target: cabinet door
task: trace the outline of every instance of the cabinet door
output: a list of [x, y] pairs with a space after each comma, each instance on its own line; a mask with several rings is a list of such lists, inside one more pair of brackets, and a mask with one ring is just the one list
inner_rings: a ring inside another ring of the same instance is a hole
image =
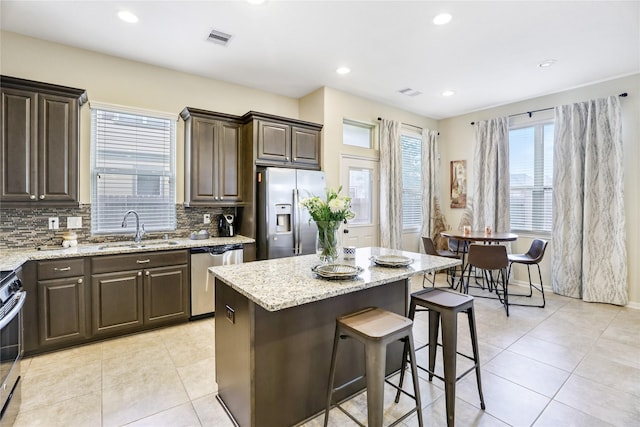
[[294, 163], [309, 165], [319, 165], [320, 157], [320, 131], [313, 130], [297, 127], [292, 127], [292, 159]]
[[139, 328], [143, 325], [143, 303], [142, 280], [142, 271], [129, 271], [92, 275], [92, 282], [93, 334], [98, 335], [111, 335], [116, 332]]
[[195, 202], [212, 202], [217, 194], [216, 170], [215, 166], [218, 160], [216, 150], [216, 144], [217, 134], [219, 131], [218, 122], [195, 117], [193, 120], [192, 138], [190, 142], [191, 146], [190, 201]]
[[82, 341], [86, 337], [85, 296], [85, 286], [83, 277], [70, 277], [72, 278], [55, 279], [38, 282], [39, 342], [41, 346], [46, 346], [61, 343], [70, 343]]
[[242, 187], [241, 176], [241, 161], [240, 154], [241, 128], [239, 124], [222, 122], [220, 129], [219, 149], [218, 182], [218, 195], [220, 201], [242, 201], [241, 189]]
[[39, 94], [38, 99], [38, 167], [39, 174], [38, 185], [38, 199], [43, 201], [66, 202], [77, 202], [78, 136], [78, 104], [77, 99], [47, 94]]
[[7, 201], [29, 202], [37, 200], [37, 123], [36, 119], [37, 113], [37, 98], [34, 92], [3, 87], [1, 105], [1, 162], [2, 171], [0, 175], [0, 200]]
[[281, 162], [285, 163], [290, 162], [291, 148], [291, 127], [288, 125], [262, 121], [258, 121], [258, 151], [257, 155], [258, 159], [263, 160]]
[[190, 305], [188, 275], [187, 265], [177, 266], [154, 268], [145, 270], [144, 277], [145, 288], [144, 291], [144, 321], [147, 325], [171, 322], [188, 318]]

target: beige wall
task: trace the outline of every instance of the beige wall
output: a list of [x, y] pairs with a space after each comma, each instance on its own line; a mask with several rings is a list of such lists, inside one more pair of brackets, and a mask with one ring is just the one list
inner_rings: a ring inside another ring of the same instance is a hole
[[[640, 155], [640, 75], [632, 76], [439, 121], [434, 120], [328, 88], [321, 88], [298, 100], [223, 82], [22, 36], [14, 33], [0, 32], [0, 73], [23, 78], [87, 89], [89, 100], [149, 109], [177, 114], [186, 106], [241, 115], [250, 110], [265, 112], [324, 124], [322, 162], [329, 186], [336, 187], [340, 184], [340, 155], [345, 154], [378, 159], [377, 145], [372, 151], [342, 145], [342, 119], [347, 118], [377, 125], [377, 118], [381, 117], [440, 131], [441, 171], [441, 188], [445, 216], [452, 227], [457, 227], [462, 211], [448, 208], [449, 164], [451, 160], [467, 159], [468, 163], [468, 177], [472, 177], [471, 160], [474, 132], [469, 122], [625, 92], [631, 95], [622, 100], [625, 149], [625, 184], [630, 300], [640, 308], [640, 266], [634, 260], [640, 259], [640, 251], [634, 243], [640, 241], [640, 191], [637, 185], [640, 180], [640, 170], [637, 166]], [[90, 111], [86, 106], [82, 109], [80, 191], [82, 204], [90, 202]], [[184, 147], [183, 123], [178, 120], [177, 151], [177, 203], [183, 202]], [[419, 233], [409, 233], [404, 236], [403, 247], [408, 250], [419, 250]], [[514, 251], [525, 251], [532, 236], [525, 236], [514, 245]], [[549, 256], [543, 265], [545, 282], [550, 283]]]
[[[341, 183], [340, 170], [340, 157], [344, 154], [360, 157], [379, 159], [378, 144], [378, 117], [397, 120], [403, 123], [430, 129], [437, 129], [437, 122], [431, 119], [375, 102], [329, 88], [324, 88], [323, 169], [327, 174], [327, 182], [329, 186], [336, 187]], [[375, 131], [376, 141], [374, 149], [368, 150], [362, 148], [342, 145], [343, 119], [349, 119], [372, 124], [376, 126]], [[406, 250], [417, 251], [421, 249], [419, 232], [404, 233], [402, 247]]]
[[[472, 178], [472, 158], [474, 139], [474, 128], [469, 122], [529, 111], [618, 94], [625, 92], [629, 93], [628, 98], [621, 98], [623, 121], [623, 134], [625, 158], [624, 163], [625, 208], [626, 216], [629, 298], [633, 306], [640, 308], [640, 264], [640, 250], [636, 244], [640, 239], [640, 181], [640, 170], [638, 166], [640, 159], [640, 74], [597, 84], [464, 115], [439, 121], [442, 176], [441, 189], [443, 200], [448, 201], [449, 182], [448, 167], [450, 161], [466, 159], [468, 163], [468, 179]], [[450, 209], [447, 203], [443, 203], [444, 212], [451, 227], [457, 228], [462, 213], [461, 209]], [[553, 241], [550, 241], [548, 252], [542, 264], [544, 283], [551, 285], [550, 254], [553, 249]], [[525, 252], [534, 236], [523, 236], [512, 247], [513, 252]], [[526, 280], [526, 270], [519, 270], [517, 278]]]
[[[62, 45], [3, 31], [0, 35], [0, 74], [85, 89], [90, 101], [95, 101], [154, 110], [178, 115], [186, 106], [227, 113], [241, 115], [251, 110], [298, 118], [298, 100], [223, 82]], [[85, 104], [81, 114], [80, 169], [80, 203], [90, 203], [90, 109]], [[177, 204], [184, 201], [184, 128], [182, 120], [178, 120], [177, 133], [177, 183], [176, 192]]]

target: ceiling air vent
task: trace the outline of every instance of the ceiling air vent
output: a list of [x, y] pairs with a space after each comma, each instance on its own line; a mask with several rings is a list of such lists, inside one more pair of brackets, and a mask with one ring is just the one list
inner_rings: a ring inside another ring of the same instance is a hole
[[398, 91], [398, 92], [411, 97], [414, 97], [422, 94], [422, 92], [410, 88], [406, 88]]
[[212, 30], [208, 36], [208, 40], [214, 42], [214, 43], [226, 46], [231, 38], [232, 36], [223, 32], [215, 30]]

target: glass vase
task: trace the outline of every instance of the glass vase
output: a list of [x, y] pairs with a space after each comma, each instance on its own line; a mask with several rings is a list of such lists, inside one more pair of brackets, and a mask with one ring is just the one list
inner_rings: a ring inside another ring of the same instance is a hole
[[316, 224], [318, 230], [316, 240], [316, 252], [319, 258], [322, 263], [331, 263], [337, 260], [340, 252], [339, 243], [339, 230], [341, 223], [340, 221], [317, 221]]

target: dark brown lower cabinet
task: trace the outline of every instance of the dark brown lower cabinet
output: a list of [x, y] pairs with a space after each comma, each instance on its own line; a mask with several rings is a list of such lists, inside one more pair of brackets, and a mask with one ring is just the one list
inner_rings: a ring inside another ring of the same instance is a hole
[[142, 280], [142, 271], [133, 271], [110, 273], [92, 275], [92, 296], [93, 326], [92, 331], [95, 336], [106, 335], [112, 335], [119, 331], [124, 332], [141, 327], [143, 323], [142, 313], [143, 309]]
[[189, 299], [188, 270], [186, 265], [161, 268], [154, 268], [145, 271], [144, 284], [144, 322], [148, 325], [165, 323], [169, 321], [183, 319], [189, 316], [190, 301]]
[[[119, 334], [187, 320], [189, 316], [190, 296], [188, 269], [188, 251], [171, 251], [97, 257], [92, 258], [92, 331], [95, 336], [113, 336]], [[117, 267], [124, 268], [144, 265], [146, 267], [122, 271], [114, 271]]]
[[86, 338], [86, 325], [85, 308], [86, 304], [85, 295], [85, 284], [83, 276], [66, 278], [38, 281], [38, 289], [39, 341], [40, 346], [62, 345], [66, 343], [73, 344]]

